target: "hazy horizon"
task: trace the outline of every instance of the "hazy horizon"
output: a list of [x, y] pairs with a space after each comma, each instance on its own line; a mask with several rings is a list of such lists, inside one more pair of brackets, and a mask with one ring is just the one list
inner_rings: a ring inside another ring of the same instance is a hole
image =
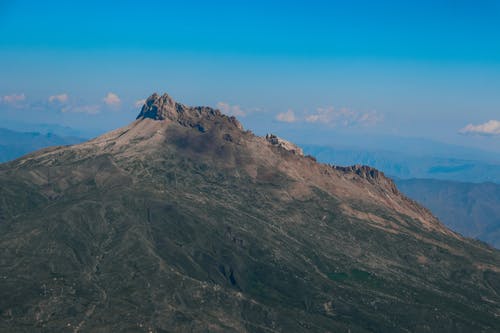
[[145, 1], [139, 5], [128, 0], [117, 4], [88, 1], [80, 3], [20, 1], [0, 3], [0, 69], [3, 78], [0, 82], [0, 122], [4, 124], [26, 123], [62, 125], [93, 135], [127, 124], [137, 115], [142, 100], [154, 92], [167, 92], [180, 102], [191, 105], [210, 105], [238, 117], [247, 128], [259, 133], [274, 132], [297, 141], [330, 144], [339, 136], [361, 138], [382, 136], [419, 138], [500, 153], [500, 5], [493, 1], [482, 2], [481, 6], [465, 1], [421, 2], [411, 5], [390, 1], [374, 4], [364, 1], [353, 4], [320, 1], [312, 2], [294, 1], [281, 6], [276, 2], [214, 2], [188, 1], [182, 3]]

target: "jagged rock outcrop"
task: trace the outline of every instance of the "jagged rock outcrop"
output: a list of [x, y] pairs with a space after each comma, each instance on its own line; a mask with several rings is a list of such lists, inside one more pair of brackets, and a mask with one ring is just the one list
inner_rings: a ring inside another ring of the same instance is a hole
[[241, 123], [233, 116], [227, 116], [222, 114], [219, 110], [208, 107], [189, 107], [177, 102], [167, 94], [160, 95], [155, 93], [146, 99], [146, 101], [136, 119], [143, 119], [147, 118], [157, 120], [168, 120], [175, 121], [185, 126], [196, 127], [201, 131], [205, 131], [204, 125], [210, 124], [211, 122], [222, 121], [234, 126], [239, 129], [243, 129]]
[[354, 174], [373, 183], [381, 186], [388, 189], [395, 194], [399, 192], [393, 180], [385, 176], [383, 172], [376, 169], [372, 167], [364, 165], [340, 166], [333, 165], [332, 168], [347, 174], [349, 173]]
[[270, 143], [275, 146], [279, 147], [287, 151], [289, 151], [295, 154], [300, 156], [304, 156], [303, 150], [298, 146], [273, 134], [267, 134], [265, 138]]

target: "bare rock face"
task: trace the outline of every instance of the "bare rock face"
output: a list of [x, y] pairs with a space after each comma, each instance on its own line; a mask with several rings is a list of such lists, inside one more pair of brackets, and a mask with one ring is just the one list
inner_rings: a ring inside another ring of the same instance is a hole
[[336, 166], [332, 166], [335, 170], [340, 171], [344, 173], [352, 173], [357, 175], [360, 177], [380, 186], [384, 187], [396, 194], [398, 191], [395, 184], [390, 178], [386, 177], [384, 173], [372, 167], [364, 165], [340, 166]]
[[240, 129], [244, 129], [241, 124], [234, 116], [229, 117], [223, 114], [219, 110], [204, 106], [193, 107], [189, 107], [176, 101], [166, 93], [161, 96], [155, 93], [148, 97], [139, 114], [136, 119], [144, 119], [149, 118], [155, 120], [168, 120], [175, 121], [185, 126], [192, 127], [197, 127], [202, 133], [205, 129], [204, 123], [209, 122], [222, 121], [233, 127]]
[[186, 109], [185, 106], [176, 102], [167, 94], [161, 95], [155, 93], [146, 99], [145, 103], [142, 108], [140, 113], [137, 117], [137, 119], [146, 118], [157, 120], [163, 120], [168, 119], [173, 120], [177, 120], [179, 112], [184, 112], [182, 111]]
[[300, 156], [304, 156], [303, 150], [301, 148], [294, 144], [288, 141], [278, 137], [276, 135], [272, 134], [267, 134], [265, 138], [270, 143], [275, 146], [277, 146], [283, 149], [291, 152], [295, 154]]

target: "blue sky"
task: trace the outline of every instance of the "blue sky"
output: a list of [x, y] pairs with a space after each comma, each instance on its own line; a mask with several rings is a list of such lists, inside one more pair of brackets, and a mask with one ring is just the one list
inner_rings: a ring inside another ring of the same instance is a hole
[[54, 123], [96, 133], [129, 123], [138, 112], [137, 102], [155, 91], [169, 93], [178, 100], [187, 104], [219, 106], [223, 111], [237, 115], [247, 127], [260, 134], [270, 131], [304, 142], [330, 143], [340, 133], [355, 136], [382, 135], [420, 137], [500, 152], [500, 2], [496, 1], [370, 1], [172, 1], [0, 1], [0, 122]]

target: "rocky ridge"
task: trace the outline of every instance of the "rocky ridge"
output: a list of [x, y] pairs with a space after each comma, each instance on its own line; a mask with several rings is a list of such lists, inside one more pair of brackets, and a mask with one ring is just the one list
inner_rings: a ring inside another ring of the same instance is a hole
[[273, 145], [277, 146], [283, 149], [291, 152], [297, 155], [304, 156], [303, 150], [298, 146], [288, 141], [278, 137], [276, 135], [272, 134], [267, 134], [265, 137], [266, 140]]
[[177, 102], [166, 93], [160, 96], [159, 94], [155, 93], [146, 99], [146, 100], [137, 118], [138, 119], [169, 120], [176, 121], [180, 124], [185, 126], [196, 127], [201, 131], [205, 131], [203, 123], [219, 120], [224, 121], [233, 126], [241, 130], [243, 129], [242, 125], [235, 117], [223, 115], [219, 110], [208, 107], [189, 107]]

